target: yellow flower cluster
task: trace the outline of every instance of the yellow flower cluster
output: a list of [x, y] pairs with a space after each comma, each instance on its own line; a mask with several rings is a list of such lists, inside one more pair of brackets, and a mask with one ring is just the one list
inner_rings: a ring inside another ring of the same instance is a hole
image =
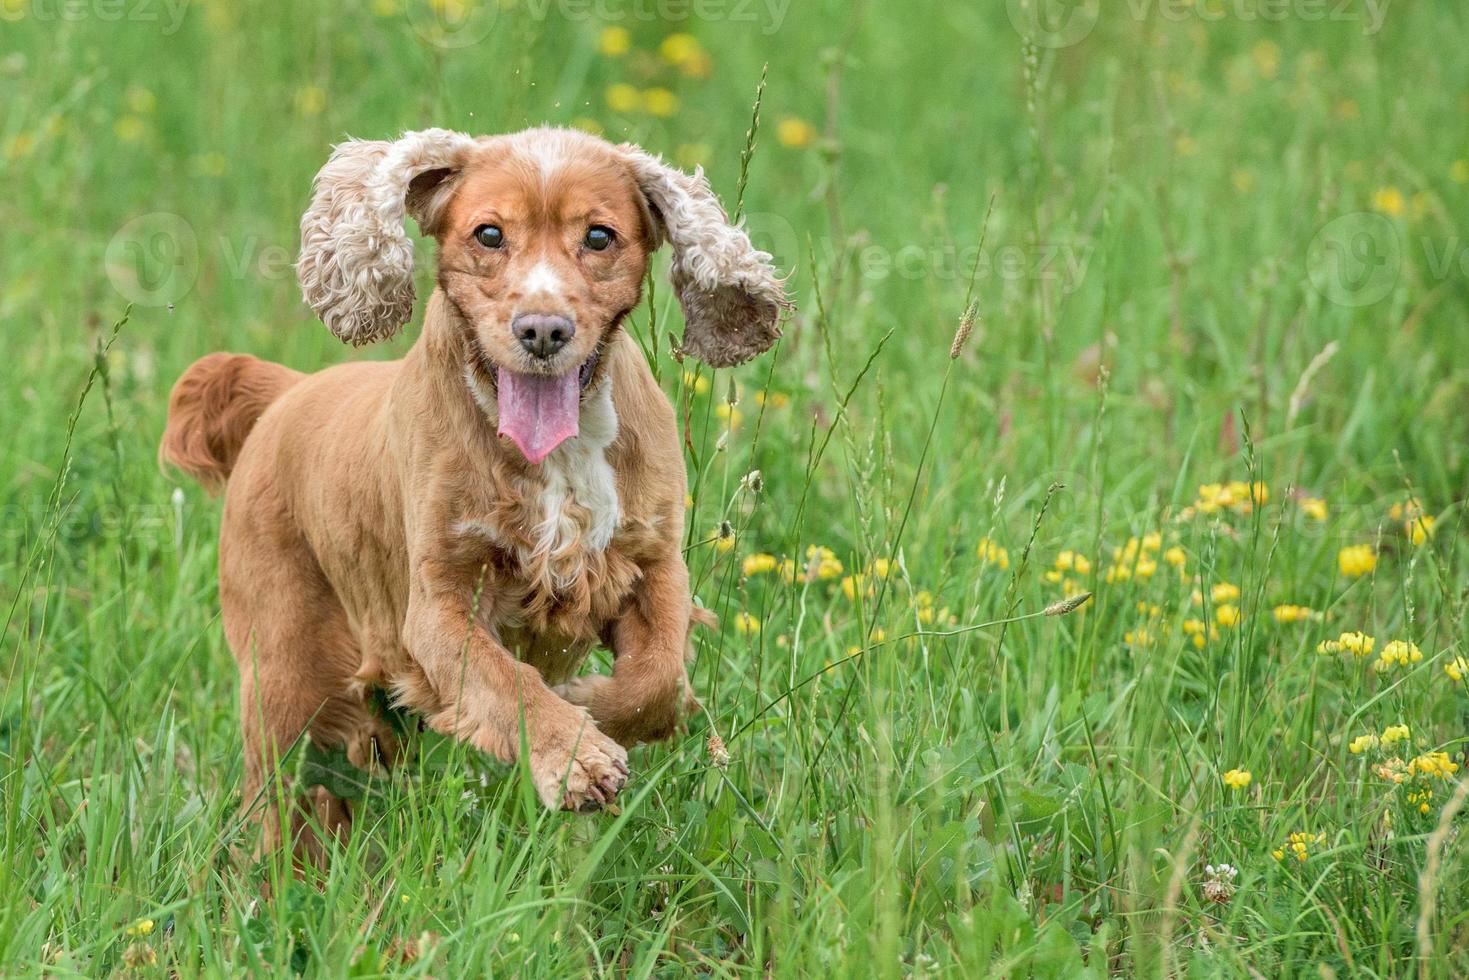
[[1466, 675], [1469, 675], [1469, 663], [1463, 656], [1457, 656], [1443, 664], [1443, 670], [1450, 680], [1455, 683], [1463, 681]]
[[1001, 569], [1009, 569], [1009, 557], [1008, 550], [986, 537], [980, 539], [977, 548], [977, 554], [982, 563], [995, 565]]
[[1376, 553], [1370, 544], [1352, 545], [1340, 550], [1338, 557], [1338, 566], [1342, 575], [1351, 578], [1359, 578], [1371, 572], [1375, 569], [1377, 561]]
[[1230, 789], [1238, 790], [1246, 787], [1252, 782], [1252, 772], [1234, 767], [1222, 775], [1223, 782]]
[[[1158, 567], [1157, 556], [1162, 546], [1162, 535], [1157, 532], [1151, 532], [1140, 537], [1130, 537], [1122, 547], [1113, 549], [1111, 554], [1112, 564], [1105, 570], [1104, 580], [1111, 583], [1133, 579], [1149, 579], [1156, 573]], [[1169, 564], [1174, 563], [1170, 557]]]
[[1198, 514], [1211, 515], [1227, 511], [1247, 515], [1257, 506], [1263, 506], [1269, 499], [1269, 487], [1263, 482], [1230, 481], [1226, 483], [1214, 483], [1199, 485], [1196, 500], [1181, 512], [1181, 518], [1187, 520]]
[[1421, 775], [1430, 779], [1435, 777], [1447, 781], [1452, 779], [1459, 767], [1445, 752], [1438, 751], [1424, 753], [1416, 757], [1409, 763], [1407, 771], [1410, 776]]
[[1283, 624], [1291, 624], [1306, 621], [1321, 619], [1323, 614], [1307, 607], [1290, 604], [1282, 604], [1273, 608], [1272, 613], [1276, 621]]
[[734, 617], [734, 625], [737, 633], [744, 636], [750, 636], [757, 635], [761, 629], [761, 624], [758, 618], [746, 611], [741, 611]]
[[747, 577], [773, 572], [780, 566], [776, 556], [766, 553], [755, 553], [745, 556], [742, 565], [742, 573]]
[[1411, 498], [1405, 502], [1397, 503], [1388, 509], [1389, 520], [1402, 523], [1404, 535], [1415, 547], [1421, 545], [1434, 535], [1436, 520], [1433, 516], [1426, 514], [1422, 505], [1416, 498]]
[[[1210, 599], [1213, 604], [1236, 602], [1242, 594], [1238, 586], [1228, 582], [1220, 582], [1213, 585], [1210, 590]], [[1200, 591], [1194, 590], [1191, 595], [1191, 601], [1196, 605], [1203, 605], [1203, 596]]]
[[1384, 646], [1377, 661], [1373, 665], [1374, 669], [1381, 671], [1389, 671], [1398, 666], [1406, 667], [1423, 659], [1423, 655], [1417, 645], [1409, 641], [1393, 640]]
[[1326, 841], [1325, 833], [1293, 832], [1287, 839], [1283, 847], [1273, 850], [1272, 854], [1276, 860], [1283, 860], [1288, 852], [1300, 862], [1304, 862], [1308, 859], [1311, 848], [1322, 844]]
[[836, 579], [842, 576], [845, 567], [829, 547], [813, 545], [807, 548], [806, 552], [808, 580], [814, 579], [827, 580]]
[[1359, 631], [1342, 632], [1338, 639], [1322, 641], [1317, 648], [1318, 653], [1325, 655], [1343, 653], [1349, 653], [1359, 657], [1365, 657], [1371, 654], [1375, 646], [1375, 638]]
[[1326, 502], [1321, 498], [1303, 497], [1296, 502], [1299, 509], [1309, 519], [1319, 522], [1325, 522], [1328, 518], [1328, 508]]
[[1367, 751], [1379, 748], [1389, 748], [1400, 741], [1407, 741], [1410, 737], [1410, 730], [1406, 724], [1399, 724], [1386, 727], [1380, 736], [1370, 733], [1358, 736], [1351, 741], [1348, 746], [1349, 750], [1352, 754], [1361, 754]]
[[1207, 641], [1217, 641], [1220, 635], [1217, 629], [1213, 626], [1206, 627], [1204, 621], [1192, 618], [1184, 620], [1181, 626], [1184, 633], [1188, 636], [1195, 647], [1203, 648]]

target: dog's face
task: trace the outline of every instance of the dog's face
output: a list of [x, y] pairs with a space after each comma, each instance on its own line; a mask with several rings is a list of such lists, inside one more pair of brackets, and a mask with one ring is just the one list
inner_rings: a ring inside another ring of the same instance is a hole
[[497, 396], [500, 430], [513, 439], [533, 464], [577, 430], [577, 401], [601, 382], [601, 354], [629, 311], [638, 303], [649, 254], [658, 232], [625, 156], [603, 141], [566, 131], [485, 140], [446, 187], [423, 187], [435, 177], [431, 172], [410, 188], [410, 200], [424, 199], [423, 216], [441, 246], [436, 281], [467, 331], [467, 369]]
[[318, 176], [313, 204], [302, 219], [302, 252], [297, 268], [307, 300], [336, 335], [356, 344], [388, 336], [411, 317], [414, 300], [411, 245], [401, 229], [405, 211], [440, 242], [437, 283], [466, 330], [466, 370], [496, 391], [500, 430], [513, 439], [532, 463], [538, 463], [560, 442], [576, 433], [579, 400], [600, 381], [600, 353], [638, 299], [650, 252], [665, 240], [673, 246], [671, 277], [685, 314], [684, 350], [717, 367], [739, 363], [765, 350], [778, 338], [780, 313], [789, 305], [767, 255], [754, 249], [744, 231], [730, 223], [701, 175], [678, 172], [631, 145], [616, 146], [578, 131], [541, 129], [480, 140], [438, 129], [409, 134], [395, 143], [351, 142], [340, 146]]

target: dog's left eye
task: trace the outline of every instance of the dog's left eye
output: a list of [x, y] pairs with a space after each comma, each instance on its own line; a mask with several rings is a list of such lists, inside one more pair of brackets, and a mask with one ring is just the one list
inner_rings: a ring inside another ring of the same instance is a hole
[[588, 229], [584, 241], [587, 248], [596, 251], [604, 251], [614, 242], [615, 234], [612, 229], [599, 225], [595, 225]]

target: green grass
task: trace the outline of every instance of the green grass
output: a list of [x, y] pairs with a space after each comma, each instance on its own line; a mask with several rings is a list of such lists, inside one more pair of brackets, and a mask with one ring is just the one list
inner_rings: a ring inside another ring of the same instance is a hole
[[[477, 45], [436, 45], [426, 9], [361, 0], [325, 5], [210, 0], [171, 24], [165, 6], [88, 4], [66, 19], [52, 3], [0, 0], [0, 371], [3, 645], [0, 961], [5, 973], [374, 975], [855, 975], [1462, 974], [1469, 970], [1469, 876], [1461, 842], [1463, 774], [1387, 782], [1374, 767], [1436, 750], [1463, 762], [1469, 689], [1443, 669], [1464, 651], [1467, 403], [1469, 13], [1452, 3], [1392, 3], [1375, 31], [1364, 4], [1278, 6], [1109, 4], [1074, 46], [1029, 48], [1000, 3], [836, 4], [720, 6], [683, 22], [628, 16], [633, 51], [614, 58], [597, 49], [609, 13], [662, 7], [503, 5]], [[687, 422], [692, 493], [688, 556], [701, 602], [721, 614], [721, 630], [701, 637], [692, 677], [708, 709], [684, 739], [639, 751], [619, 816], [542, 813], [518, 773], [424, 736], [399, 772], [371, 786], [354, 834], [324, 872], [296, 881], [283, 861], [235, 861], [241, 766], [234, 667], [219, 626], [215, 569], [218, 503], [154, 466], [169, 385], [197, 355], [242, 350], [302, 368], [403, 353], [417, 333], [360, 353], [337, 345], [303, 307], [289, 266], [310, 181], [334, 141], [435, 125], [487, 132], [584, 119], [686, 163], [702, 158], [720, 194], [735, 200], [753, 97], [765, 64], [769, 75], [743, 202], [752, 228], [792, 273], [799, 310], [777, 352], [737, 371], [690, 376], [666, 354], [679, 313], [662, 278], [631, 324]], [[1264, 506], [1188, 515], [1202, 483], [1265, 482]], [[607, 87], [669, 88], [674, 115], [613, 111]], [[659, 44], [679, 30], [695, 34], [710, 62], [693, 78], [661, 61]], [[1085, 611], [971, 630], [1084, 589], [1097, 594]], [[1388, 510], [1414, 496], [1437, 523], [1417, 548]], [[1360, 628], [1378, 639], [1373, 657], [1318, 655], [1317, 643]], [[1416, 642], [1422, 661], [1375, 671], [1376, 655], [1394, 638]], [[741, 570], [753, 553], [796, 559], [799, 580]], [[1360, 579], [1341, 574], [1339, 550], [1372, 544], [1377, 567]], [[1409, 741], [1352, 754], [1351, 740], [1402, 722]], [[1205, 864], [1236, 865], [1233, 894], [1209, 900]], [[1156, 571], [1113, 551], [1157, 532]], [[830, 547], [841, 575], [804, 575], [809, 547]], [[972, 296], [978, 323], [957, 360], [949, 344]], [[1090, 558], [1090, 572], [1047, 577], [1064, 548]], [[1271, 856], [1293, 832], [1313, 835], [1306, 861]], [[1281, 603], [1307, 605], [1322, 617], [1277, 623]], [[741, 421], [732, 432], [719, 410], [735, 387]], [[723, 768], [706, 746], [713, 731], [729, 746]], [[1300, 496], [1325, 499], [1325, 521], [1306, 514]], [[1241, 791], [1221, 781], [1235, 767], [1254, 774]], [[841, 587], [883, 558], [890, 573]]]

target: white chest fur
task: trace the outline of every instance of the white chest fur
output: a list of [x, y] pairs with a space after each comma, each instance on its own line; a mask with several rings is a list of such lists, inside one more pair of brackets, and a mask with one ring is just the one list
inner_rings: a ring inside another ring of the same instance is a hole
[[[546, 584], [560, 590], [581, 573], [584, 555], [606, 551], [621, 519], [615, 473], [606, 455], [619, 430], [609, 377], [582, 403], [577, 436], [562, 443], [539, 465], [539, 484], [531, 510], [539, 518], [531, 530], [529, 549], [522, 546], [520, 558], [523, 567], [549, 579]], [[461, 521], [455, 530], [502, 544], [507, 539], [498, 529], [478, 521]], [[467, 377], [476, 400], [493, 420], [495, 404], [488, 392], [481, 391], [472, 377]]]

